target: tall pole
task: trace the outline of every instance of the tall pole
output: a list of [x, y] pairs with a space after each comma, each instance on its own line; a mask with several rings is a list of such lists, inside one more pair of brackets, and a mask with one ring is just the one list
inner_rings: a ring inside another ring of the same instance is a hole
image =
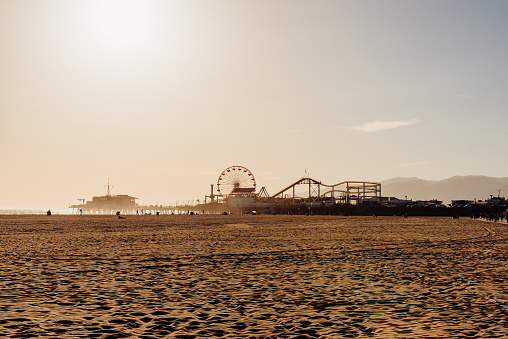
[[309, 186], [309, 196], [308, 200], [309, 198], [309, 204], [311, 201], [311, 187], [310, 178], [308, 178]]
[[107, 196], [108, 196], [112, 195], [110, 193], [110, 186], [109, 177], [108, 179], [107, 192]]
[[346, 186], [346, 204], [349, 205], [349, 183], [347, 183]]

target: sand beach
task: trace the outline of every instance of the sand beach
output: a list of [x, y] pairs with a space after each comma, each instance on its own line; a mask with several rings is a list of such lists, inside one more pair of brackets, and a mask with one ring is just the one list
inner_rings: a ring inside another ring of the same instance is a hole
[[508, 277], [508, 225], [477, 220], [434, 217], [377, 217], [242, 215], [126, 216], [124, 220], [113, 216], [28, 216], [0, 215], [0, 337], [36, 337], [75, 338], [79, 337], [186, 338], [228, 337], [233, 338], [504, 338], [508, 336], [508, 296], [506, 284]]

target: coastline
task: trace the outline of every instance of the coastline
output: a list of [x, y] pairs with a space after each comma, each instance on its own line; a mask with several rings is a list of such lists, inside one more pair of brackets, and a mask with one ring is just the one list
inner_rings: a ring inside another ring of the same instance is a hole
[[[48, 209], [0, 209], [0, 215], [46, 215]], [[69, 209], [59, 209], [55, 210], [51, 210], [52, 214], [57, 215], [76, 215]]]

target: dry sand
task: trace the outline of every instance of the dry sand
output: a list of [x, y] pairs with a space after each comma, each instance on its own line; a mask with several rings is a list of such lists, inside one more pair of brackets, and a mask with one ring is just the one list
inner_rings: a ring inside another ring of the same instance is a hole
[[507, 251], [508, 225], [475, 220], [442, 218], [273, 216], [128, 216], [124, 219], [108, 216], [0, 216], [0, 337], [158, 337], [197, 338], [221, 336], [239, 338], [502, 338], [508, 337]]

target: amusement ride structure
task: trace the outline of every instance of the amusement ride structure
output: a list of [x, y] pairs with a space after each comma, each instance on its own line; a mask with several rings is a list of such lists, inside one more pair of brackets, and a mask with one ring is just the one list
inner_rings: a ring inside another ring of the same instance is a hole
[[224, 197], [235, 196], [250, 196], [255, 194], [256, 186], [256, 182], [254, 176], [251, 171], [246, 168], [242, 166], [233, 166], [229, 167], [221, 173], [218, 179], [217, 186], [217, 190], [220, 196]]
[[[376, 182], [358, 181], [345, 181], [332, 185], [324, 184], [320, 181], [307, 177], [303, 177], [275, 194], [264, 199], [267, 202], [272, 202], [278, 199], [282, 203], [286, 202], [290, 203], [301, 202], [305, 200], [309, 202], [327, 202], [335, 204], [360, 204], [369, 201], [380, 201], [381, 195], [381, 184]], [[297, 196], [295, 193], [295, 188], [300, 185], [304, 185], [308, 186], [308, 196]]]
[[[371, 204], [381, 201], [381, 184], [377, 182], [363, 181], [343, 181], [336, 184], [325, 184], [308, 176], [297, 180], [271, 196], [264, 186], [256, 194], [256, 181], [252, 172], [243, 166], [230, 166], [220, 173], [217, 183], [217, 194], [213, 194], [213, 185], [211, 185], [211, 194], [205, 197], [205, 205], [208, 197], [212, 203], [221, 203], [231, 208], [257, 209], [277, 205], [283, 205], [310, 204], [314, 206], [354, 205]], [[304, 186], [304, 194], [300, 186]]]
[[103, 196], [94, 196], [91, 201], [85, 203], [85, 199], [77, 199], [82, 203], [68, 206], [80, 213], [105, 214], [117, 213], [128, 214], [157, 214], [161, 213], [166, 214], [188, 212], [218, 213], [225, 212], [248, 212], [257, 211], [264, 212], [282, 208], [287, 209], [306, 207], [313, 208], [359, 205], [372, 205], [381, 202], [381, 184], [376, 182], [360, 181], [344, 181], [333, 185], [325, 184], [308, 176], [301, 178], [271, 196], [264, 186], [256, 193], [256, 181], [252, 172], [244, 166], [230, 166], [221, 172], [217, 180], [216, 194], [212, 183], [210, 195], [205, 195], [204, 203], [179, 205], [170, 206], [162, 205], [149, 205], [143, 206], [136, 203], [137, 198], [127, 195], [111, 195], [109, 181], [108, 179], [107, 194]]

